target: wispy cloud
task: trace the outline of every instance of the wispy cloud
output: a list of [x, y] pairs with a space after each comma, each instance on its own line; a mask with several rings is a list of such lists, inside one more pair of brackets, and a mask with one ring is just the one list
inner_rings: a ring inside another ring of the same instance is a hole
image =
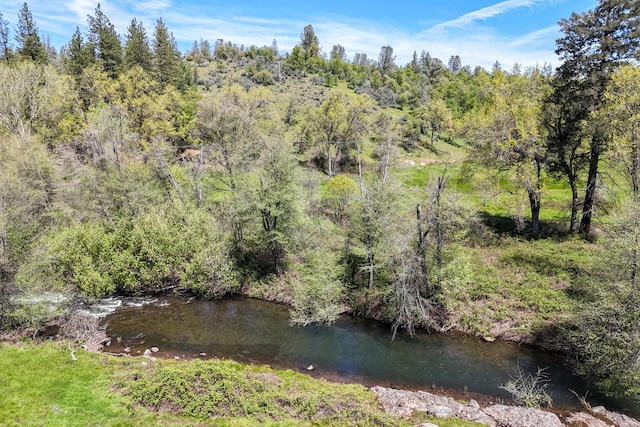
[[134, 2], [133, 5], [133, 10], [147, 13], [148, 12], [159, 12], [170, 8], [172, 5], [171, 1], [165, 0], [148, 0], [150, 1]]
[[[531, 8], [536, 15], [569, 0], [508, 0], [462, 14], [458, 17], [429, 27], [425, 31], [410, 25], [400, 27], [378, 20], [369, 20], [316, 11], [298, 15], [292, 14], [269, 18], [268, 14], [262, 15], [255, 9], [181, 1], [177, 0], [144, 0], [140, 2], [125, 0], [100, 0], [101, 8], [115, 26], [117, 31], [124, 36], [131, 21], [135, 16], [146, 28], [151, 35], [157, 18], [161, 17], [175, 37], [182, 52], [190, 49], [194, 40], [207, 39], [212, 43], [219, 38], [240, 45], [269, 45], [275, 37], [281, 50], [289, 51], [299, 42], [304, 26], [310, 23], [314, 26], [324, 52], [329, 52], [334, 44], [342, 44], [349, 59], [356, 53], [366, 53], [371, 59], [377, 59], [381, 46], [392, 45], [397, 63], [403, 65], [409, 62], [414, 51], [426, 51], [446, 62], [451, 55], [460, 55], [464, 64], [479, 65], [489, 69], [497, 59], [508, 68], [516, 62], [526, 65], [555, 61], [554, 42], [559, 34], [557, 27], [547, 20], [543, 28], [531, 26], [529, 31], [510, 32], [493, 26], [494, 20], [508, 18], [519, 9]], [[50, 37], [57, 48], [68, 43], [76, 26], [86, 32], [87, 15], [94, 15], [98, 0], [29, 0], [29, 5], [41, 33]], [[0, 9], [14, 29], [20, 4], [14, 0], [0, 0]]]
[[474, 22], [486, 20], [506, 13], [512, 10], [525, 7], [531, 7], [538, 3], [544, 2], [547, 0], [507, 0], [502, 2], [480, 9], [467, 13], [455, 19], [435, 25], [432, 29], [434, 30], [451, 27], [462, 28]]

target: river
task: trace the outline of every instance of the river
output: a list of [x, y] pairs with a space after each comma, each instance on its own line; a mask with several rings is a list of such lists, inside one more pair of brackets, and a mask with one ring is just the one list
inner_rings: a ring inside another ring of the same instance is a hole
[[543, 367], [549, 378], [547, 391], [551, 394], [555, 407], [572, 408], [580, 406], [578, 400], [569, 390], [574, 390], [594, 405], [602, 404], [610, 409], [640, 416], [637, 402], [606, 398], [595, 393], [586, 381], [571, 374], [558, 356], [527, 346], [503, 342], [488, 343], [476, 338], [457, 334], [435, 334], [419, 333], [412, 337], [400, 334], [393, 340], [390, 327], [378, 321], [343, 316], [332, 326], [293, 327], [289, 325], [289, 312], [286, 306], [249, 298], [230, 298], [214, 301], [169, 297], [153, 299], [111, 299], [103, 304], [109, 314], [103, 319], [107, 324], [107, 333], [113, 340], [111, 351], [119, 352], [128, 346], [134, 355], [154, 346], [159, 348], [158, 356], [173, 357], [210, 357], [227, 358], [242, 362], [303, 371], [312, 364], [314, 375], [368, 385], [380, 384], [402, 388], [438, 388], [484, 394], [496, 399], [508, 400], [511, 396], [499, 387], [509, 380], [518, 368], [525, 372], [534, 372]]

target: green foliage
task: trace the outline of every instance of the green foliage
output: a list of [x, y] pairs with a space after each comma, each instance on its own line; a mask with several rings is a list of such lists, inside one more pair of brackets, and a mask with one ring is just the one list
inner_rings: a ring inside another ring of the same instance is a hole
[[508, 382], [499, 387], [511, 393], [515, 402], [521, 405], [533, 408], [539, 408], [543, 406], [551, 406], [552, 402], [552, 397], [545, 391], [549, 384], [549, 377], [544, 368], [538, 368], [536, 374], [528, 373], [523, 372], [519, 366], [515, 373]]
[[352, 179], [345, 175], [337, 175], [326, 182], [321, 191], [321, 204], [336, 223], [341, 224], [352, 214], [353, 204], [359, 196], [359, 189], [357, 183]]
[[637, 356], [640, 352], [640, 293], [638, 289], [638, 243], [640, 235], [640, 228], [638, 224], [638, 203], [632, 200], [620, 206], [608, 230], [610, 236], [604, 252], [595, 264], [596, 268], [589, 280], [584, 280], [579, 290], [582, 301], [573, 317], [562, 324], [563, 337], [567, 341], [574, 354], [577, 370], [584, 375], [595, 379], [599, 387], [606, 392], [617, 394], [624, 394], [636, 398], [640, 397], [640, 364]]
[[360, 386], [340, 385], [316, 381], [290, 371], [277, 372], [264, 368], [249, 368], [230, 361], [204, 361], [195, 360], [186, 364], [165, 363], [147, 371], [139, 372], [137, 381], [130, 380], [123, 384], [130, 399], [141, 405], [153, 408], [158, 411], [169, 409], [173, 412], [203, 421], [221, 417], [240, 417], [252, 419], [262, 423], [273, 421], [296, 419], [303, 422], [337, 425], [375, 425], [395, 422], [390, 416], [380, 413], [373, 395]]
[[339, 269], [333, 256], [317, 251], [308, 251], [304, 257], [304, 264], [300, 272], [301, 277], [294, 277], [291, 319], [292, 324], [305, 326], [312, 323], [325, 324], [330, 324], [334, 322], [342, 311], [341, 303], [343, 299], [344, 287], [339, 279]]
[[114, 78], [121, 72], [123, 63], [123, 54], [121, 42], [118, 34], [115, 29], [115, 27], [101, 9], [100, 4], [98, 4], [95, 10], [94, 16], [88, 15], [88, 22], [90, 34], [90, 39], [92, 44], [91, 48], [94, 49], [95, 56], [102, 69], [109, 77]]
[[[409, 425], [384, 413], [378, 406], [374, 395], [361, 386], [333, 384], [309, 378], [290, 371], [274, 371], [267, 368], [252, 368], [225, 361], [190, 362], [157, 361], [152, 368], [143, 369], [130, 358], [119, 358], [86, 352], [66, 342], [48, 342], [36, 345], [26, 343], [0, 346], [0, 369], [3, 373], [3, 392], [0, 396], [0, 423], [4, 426], [43, 425], [77, 426], [97, 425], [104, 426], [254, 426], [271, 425], [284, 426], [339, 425]], [[184, 396], [194, 396], [188, 385], [199, 392], [196, 399], [209, 414], [202, 413], [198, 416], [187, 415], [183, 410], [187, 406], [196, 413], [195, 402], [189, 402], [169, 390], [173, 386], [188, 393]], [[167, 412], [168, 406], [161, 406], [157, 412], [151, 402], [157, 401], [157, 396], [165, 396], [184, 406], [175, 406], [175, 413]], [[148, 401], [136, 402], [134, 396], [144, 396]], [[72, 361], [70, 350], [74, 351], [77, 361]], [[233, 406], [223, 406], [225, 397]], [[236, 381], [242, 394], [236, 394]], [[159, 379], [167, 380], [167, 384], [159, 383]], [[221, 382], [212, 384], [214, 377]], [[233, 413], [247, 415], [225, 416]], [[207, 400], [209, 395], [218, 399]]]
[[47, 62], [47, 56], [45, 48], [39, 36], [37, 27], [33, 19], [32, 14], [28, 7], [27, 3], [25, 2], [20, 10], [18, 18], [18, 23], [16, 39], [18, 43], [17, 53], [26, 58], [42, 64]]
[[218, 296], [237, 288], [236, 274], [231, 270], [228, 252], [214, 222], [200, 211], [173, 209], [168, 211], [154, 211], [142, 214], [128, 222], [122, 222], [115, 228], [96, 222], [73, 225], [46, 236], [28, 262], [24, 264], [16, 279], [22, 288], [61, 289], [80, 293], [94, 298], [120, 292], [135, 294], [155, 292], [174, 287], [206, 296]]

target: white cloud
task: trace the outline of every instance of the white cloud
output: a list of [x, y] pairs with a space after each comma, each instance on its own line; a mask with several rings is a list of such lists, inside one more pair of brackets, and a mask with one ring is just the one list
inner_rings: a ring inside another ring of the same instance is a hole
[[504, 14], [514, 9], [533, 6], [537, 3], [545, 2], [547, 0], [508, 0], [477, 10], [465, 14], [453, 20], [438, 24], [431, 29], [436, 30], [452, 27], [461, 28], [480, 20], [486, 20], [493, 17]]
[[134, 3], [133, 10], [147, 13], [148, 12], [159, 12], [168, 9], [172, 6], [171, 2], [167, 0], [148, 0], [150, 1], [136, 2]]
[[[561, 3], [565, 0], [508, 0], [464, 14], [457, 18], [431, 27], [423, 31], [412, 32], [380, 22], [326, 14], [289, 19], [285, 18], [269, 19], [243, 11], [236, 13], [229, 9], [209, 5], [195, 4], [178, 9], [171, 0], [147, 0], [140, 3], [132, 3], [126, 0], [101, 0], [101, 8], [124, 38], [132, 17], [142, 21], [150, 37], [157, 18], [161, 16], [169, 29], [174, 34], [182, 51], [188, 50], [196, 39], [208, 39], [211, 43], [220, 38], [238, 45], [269, 45], [275, 37], [281, 50], [289, 51], [299, 42], [304, 26], [311, 22], [319, 38], [323, 51], [328, 53], [335, 43], [344, 46], [349, 60], [356, 53], [364, 52], [372, 59], [376, 59], [383, 45], [393, 46], [397, 64], [404, 65], [410, 61], [414, 50], [419, 54], [423, 49], [446, 63], [450, 55], [460, 55], [463, 64], [478, 65], [488, 68], [498, 59], [506, 68], [517, 62], [526, 65], [557, 61], [554, 53], [555, 41], [559, 34], [558, 28], [547, 23], [547, 27], [524, 34], [508, 35], [489, 25], [491, 18], [506, 15], [515, 9]], [[87, 15], [94, 15], [98, 0], [30, 0], [29, 4], [42, 34], [50, 35], [57, 48], [68, 43], [76, 26], [86, 31]], [[12, 0], [0, 0], [0, 8], [13, 29], [17, 20], [18, 4]]]

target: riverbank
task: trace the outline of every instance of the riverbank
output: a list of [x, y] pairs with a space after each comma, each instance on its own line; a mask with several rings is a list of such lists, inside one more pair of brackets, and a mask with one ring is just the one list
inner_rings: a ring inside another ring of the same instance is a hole
[[439, 395], [433, 392], [400, 390], [382, 387], [369, 388], [356, 384], [341, 384], [315, 378], [289, 370], [277, 370], [264, 366], [252, 366], [226, 360], [171, 359], [148, 357], [115, 356], [85, 351], [77, 344], [66, 341], [49, 341], [34, 343], [27, 341], [0, 344], [0, 371], [4, 373], [0, 386], [0, 424], [8, 426], [29, 425], [127, 425], [140, 426], [163, 425], [222, 425], [243, 426], [266, 425], [302, 426], [309, 425], [401, 426], [424, 425], [445, 427], [500, 426], [576, 426], [598, 427], [603, 426], [638, 427], [640, 422], [599, 408], [568, 414], [549, 412], [496, 404], [491, 405]]

